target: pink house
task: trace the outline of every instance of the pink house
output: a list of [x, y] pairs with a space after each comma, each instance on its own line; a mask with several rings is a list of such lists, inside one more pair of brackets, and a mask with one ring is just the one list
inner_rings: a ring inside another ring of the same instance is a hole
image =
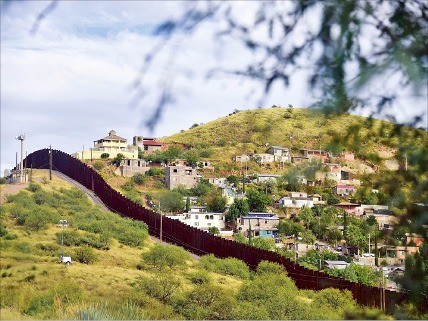
[[349, 214], [355, 216], [356, 216], [356, 208], [360, 206], [360, 204], [346, 202], [342, 202], [335, 205], [334, 206], [339, 209], [343, 209], [345, 211]]

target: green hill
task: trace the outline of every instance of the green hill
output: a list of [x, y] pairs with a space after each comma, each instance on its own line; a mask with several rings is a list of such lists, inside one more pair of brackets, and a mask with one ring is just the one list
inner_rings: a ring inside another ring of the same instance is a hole
[[365, 117], [346, 114], [340, 115], [326, 115], [312, 109], [284, 108], [274, 107], [274, 108], [240, 111], [205, 124], [195, 125], [191, 129], [160, 139], [164, 143], [177, 143], [198, 149], [208, 149], [211, 153], [209, 159], [216, 161], [231, 161], [233, 155], [258, 152], [263, 153], [268, 145], [275, 145], [292, 148], [292, 154], [299, 154], [298, 150], [303, 148], [324, 149], [330, 150], [336, 153], [344, 149], [354, 151], [360, 159], [371, 161], [387, 160], [392, 158], [403, 141], [408, 141], [411, 137], [411, 143], [416, 147], [428, 143], [428, 136], [426, 131], [397, 126], [390, 122], [373, 119], [369, 119]]

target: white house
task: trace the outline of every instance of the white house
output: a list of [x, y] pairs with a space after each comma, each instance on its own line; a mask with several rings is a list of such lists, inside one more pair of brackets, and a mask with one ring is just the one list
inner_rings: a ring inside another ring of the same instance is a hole
[[167, 216], [169, 218], [178, 220], [185, 224], [198, 228], [198, 229], [207, 230], [211, 227], [216, 227], [220, 230], [225, 229], [225, 215], [222, 213], [212, 213], [204, 212], [206, 213], [196, 212], [189, 212], [189, 213]]
[[274, 181], [278, 179], [282, 175], [274, 174], [257, 174], [257, 182], [266, 182], [270, 180], [272, 180]]
[[255, 161], [261, 164], [273, 163], [275, 160], [275, 156], [271, 154], [263, 153], [261, 154], [255, 154], [252, 156]]
[[282, 147], [278, 146], [271, 146], [266, 152], [266, 153], [274, 155], [274, 161], [283, 162], [291, 162], [291, 157], [289, 149], [287, 148]]

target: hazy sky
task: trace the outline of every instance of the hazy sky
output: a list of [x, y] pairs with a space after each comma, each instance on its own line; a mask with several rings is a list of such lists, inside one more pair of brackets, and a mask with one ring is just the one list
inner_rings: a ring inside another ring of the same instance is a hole
[[[131, 143], [133, 135], [142, 135], [159, 137], [175, 133], [182, 129], [188, 129], [192, 124], [206, 122], [225, 116], [235, 109], [251, 109], [257, 107], [258, 95], [249, 95], [256, 85], [246, 80], [227, 77], [206, 81], [205, 72], [215, 66], [236, 66], [250, 59], [249, 53], [233, 42], [219, 44], [213, 41], [209, 28], [203, 28], [190, 39], [183, 38], [177, 45], [181, 49], [176, 58], [175, 70], [192, 69], [192, 74], [176, 79], [175, 87], [179, 95], [172, 106], [167, 109], [152, 134], [142, 125], [152, 111], [154, 95], [162, 85], [158, 78], [170, 72], [168, 63], [154, 64], [152, 69], [144, 75], [149, 89], [147, 98], [134, 106], [132, 85], [139, 73], [144, 55], [156, 44], [158, 39], [150, 34], [155, 24], [180, 12], [184, 5], [179, 2], [131, 1], [63, 1], [42, 20], [36, 33], [30, 33], [36, 18], [50, 2], [36, 1], [14, 1], [7, 6], [2, 2], [1, 31], [1, 171], [14, 166], [19, 144], [15, 137], [22, 132], [26, 133], [25, 149], [29, 152], [50, 146], [71, 153], [92, 146], [94, 140], [105, 137], [112, 128]], [[289, 89], [275, 88], [264, 104], [266, 108], [274, 104], [281, 105], [308, 106], [312, 101], [302, 77], [302, 81], [295, 81]], [[245, 2], [235, 4], [242, 7], [241, 13], [244, 17], [255, 3]], [[411, 113], [397, 105], [397, 109], [405, 118]], [[419, 101], [414, 108], [423, 108]], [[164, 62], [172, 58], [165, 55]]]

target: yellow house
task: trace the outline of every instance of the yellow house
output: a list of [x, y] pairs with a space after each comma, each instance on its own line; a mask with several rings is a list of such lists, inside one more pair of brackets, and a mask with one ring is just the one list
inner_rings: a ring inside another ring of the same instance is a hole
[[111, 130], [107, 136], [96, 141], [94, 141], [94, 147], [84, 151], [74, 153], [73, 156], [79, 159], [100, 159], [102, 154], [108, 154], [110, 159], [114, 158], [120, 153], [127, 159], [138, 159], [138, 147], [134, 146], [129, 146], [126, 139], [122, 137], [116, 135], [116, 131]]

